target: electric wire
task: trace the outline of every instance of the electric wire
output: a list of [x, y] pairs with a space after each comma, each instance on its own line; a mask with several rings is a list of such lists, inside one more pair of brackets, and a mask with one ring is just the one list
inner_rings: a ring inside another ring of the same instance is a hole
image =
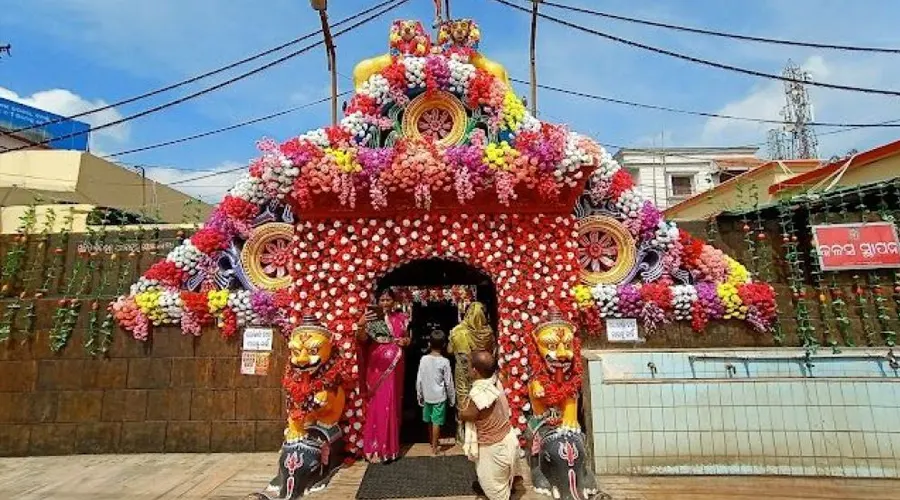
[[[567, 27], [636, 48], [702, 65], [753, 76], [786, 82], [798, 83], [830, 89], [889, 96], [900, 96], [900, 90], [882, 89], [852, 86], [807, 80], [799, 80], [783, 76], [740, 67], [705, 59], [645, 44], [599, 31], [559, 18], [542, 13], [537, 13], [539, 17]], [[506, 0], [493, 0], [509, 7], [531, 15], [531, 11]]]
[[555, 2], [548, 0], [541, 0], [544, 5], [564, 10], [606, 18], [631, 23], [651, 26], [673, 30], [739, 40], [771, 44], [843, 51], [877, 53], [900, 54], [900, 48], [894, 48], [859, 46], [822, 43], [760, 37], [678, 25], [638, 18], [624, 16]]
[[[321, 29], [300, 37], [226, 65], [186, 79], [145, 93], [71, 115], [54, 119], [9, 131], [0, 132], [0, 136], [7, 136], [78, 118], [138, 101], [199, 81], [280, 51], [288, 47], [295, 45], [322, 33]], [[387, 0], [369, 8], [347, 17], [335, 23], [332, 27], [337, 27], [398, 0]]]
[[[62, 140], [87, 134], [95, 131], [104, 129], [140, 118], [196, 98], [237, 82], [289, 60], [323, 44], [325, 41], [318, 41], [291, 53], [218, 84], [187, 95], [177, 99], [125, 117], [80, 131], [44, 140], [33, 145], [30, 144], [8, 149], [0, 154], [26, 149], [36, 146], [44, 145], [57, 140]], [[332, 36], [337, 37], [365, 24], [405, 3], [410, 0], [400, 0], [388, 8], [370, 15], [344, 29], [334, 32]]]
[[[643, 103], [607, 97], [545, 84], [538, 84], [537, 87], [543, 89], [574, 96], [616, 104], [661, 111], [705, 117], [740, 121], [783, 125], [793, 123], [782, 120], [746, 117], [716, 113], [681, 109], [665, 106]], [[808, 122], [808, 126], [831, 127], [876, 128], [889, 128], [900, 127], [900, 124], [891, 122], [869, 123]], [[526, 85], [530, 82], [515, 78], [509, 78], [514, 82]]]
[[[332, 97], [325, 97], [318, 100], [263, 116], [244, 121], [220, 128], [180, 138], [109, 154], [103, 157], [108, 159], [136, 153], [179, 144], [233, 130], [279, 117], [323, 103], [330, 101]], [[346, 91], [338, 94], [338, 97], [349, 95], [350, 91]]]

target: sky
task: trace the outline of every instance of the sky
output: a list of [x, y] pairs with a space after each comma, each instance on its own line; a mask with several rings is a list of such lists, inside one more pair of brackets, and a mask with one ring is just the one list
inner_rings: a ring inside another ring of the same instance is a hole
[[[306, 0], [229, 1], [207, 0], [28, 0], [0, 0], [0, 44], [12, 43], [12, 57], [0, 58], [0, 96], [64, 115], [110, 103], [194, 76], [318, 29], [319, 19]], [[539, 83], [608, 97], [684, 109], [777, 120], [784, 102], [783, 83], [711, 68], [626, 46], [541, 20], [538, 28], [537, 71]], [[761, 0], [750, 2], [711, 0], [556, 0], [563, 3], [657, 21], [758, 36], [853, 45], [900, 47], [900, 35], [895, 20], [900, 18], [900, 3], [895, 0]], [[328, 97], [329, 83], [324, 49], [319, 47], [270, 69], [205, 96], [92, 135], [91, 150], [102, 156], [223, 127]], [[676, 32], [543, 8], [548, 13], [618, 36], [698, 57], [770, 73], [779, 73], [790, 58], [821, 82], [900, 90], [900, 55], [865, 54], [759, 44]], [[537, 98], [540, 119], [561, 122], [614, 148], [621, 147], [731, 146], [764, 144], [769, 125], [690, 116], [605, 103], [541, 90]], [[186, 143], [120, 157], [119, 161], [147, 166], [148, 175], [162, 182], [175, 182], [204, 172], [238, 168], [256, 155], [255, 141], [266, 136], [281, 141], [330, 122], [329, 106], [326, 102], [265, 122]], [[452, 16], [474, 18], [482, 27], [482, 53], [506, 66], [512, 77], [528, 80], [529, 16], [490, 0], [452, 0]], [[405, 5], [337, 39], [340, 91], [352, 88], [349, 76], [357, 62], [386, 52], [388, 28], [392, 19], [420, 19], [429, 27], [434, 14], [431, 0], [409, 0]], [[809, 89], [817, 121], [876, 122], [900, 118], [900, 98], [818, 88]], [[277, 57], [273, 56], [168, 93], [86, 117], [90, 124], [102, 124], [205, 88]], [[854, 149], [863, 150], [897, 139], [900, 130], [883, 127], [820, 136], [820, 156], [826, 158]], [[210, 202], [217, 201], [237, 176], [225, 174], [177, 186]], [[331, 0], [328, 14], [336, 21], [378, 2], [374, 0]], [[516, 86], [520, 95], [528, 95], [528, 86]]]

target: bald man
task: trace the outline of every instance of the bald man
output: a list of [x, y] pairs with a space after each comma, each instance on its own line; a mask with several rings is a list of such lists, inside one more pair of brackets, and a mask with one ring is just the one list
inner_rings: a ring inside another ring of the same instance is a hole
[[518, 440], [510, 422], [510, 414], [509, 405], [501, 384], [495, 376], [495, 359], [489, 352], [480, 351], [472, 354], [470, 360], [473, 383], [468, 399], [459, 411], [459, 418], [464, 422], [473, 422], [476, 429], [478, 446], [478, 456], [476, 469], [479, 483], [485, 494], [491, 500], [509, 500], [515, 475], [515, 465], [519, 449]]

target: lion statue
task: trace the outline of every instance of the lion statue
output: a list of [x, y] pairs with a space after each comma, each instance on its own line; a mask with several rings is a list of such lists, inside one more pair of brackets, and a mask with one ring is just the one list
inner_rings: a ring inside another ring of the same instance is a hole
[[533, 332], [531, 360], [532, 376], [529, 386], [529, 397], [532, 410], [526, 433], [526, 442], [530, 444], [529, 463], [535, 492], [563, 500], [585, 500], [600, 494], [602, 498], [610, 498], [599, 492], [595, 478], [588, 466], [589, 459], [584, 435], [578, 420], [578, 401], [581, 377], [580, 349], [574, 326], [554, 311], [547, 322], [538, 325]]
[[284, 385], [287, 391], [288, 421], [284, 434], [284, 441], [278, 463], [278, 474], [264, 491], [247, 497], [262, 500], [293, 500], [325, 488], [342, 463], [343, 437], [339, 424], [345, 406], [347, 385], [345, 366], [334, 345], [331, 332], [308, 315], [291, 333], [288, 344], [290, 356], [284, 379]]

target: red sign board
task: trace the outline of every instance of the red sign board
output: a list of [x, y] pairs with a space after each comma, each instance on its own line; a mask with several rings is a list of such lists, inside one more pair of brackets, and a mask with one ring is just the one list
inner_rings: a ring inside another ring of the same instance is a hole
[[888, 222], [874, 222], [868, 223], [837, 224], [812, 226], [812, 230], [821, 268], [825, 270], [841, 270], [891, 268], [900, 268], [900, 243], [895, 225]]

